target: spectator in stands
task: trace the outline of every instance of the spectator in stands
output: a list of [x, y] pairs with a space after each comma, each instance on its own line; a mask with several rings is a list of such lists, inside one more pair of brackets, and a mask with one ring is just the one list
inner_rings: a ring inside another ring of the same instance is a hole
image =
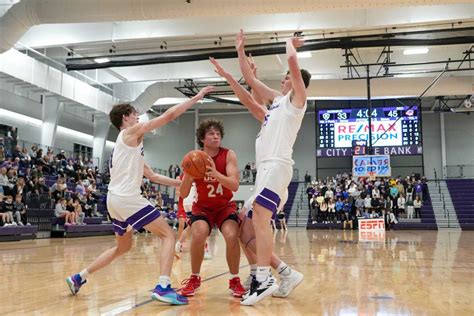
[[67, 159], [65, 155], [65, 151], [63, 150], [61, 150], [56, 156], [57, 159], [61, 161], [65, 160]]
[[65, 198], [68, 191], [67, 186], [64, 181], [64, 178], [61, 178], [59, 176], [57, 182], [53, 185], [51, 189], [53, 193], [52, 192], [52, 197], [54, 198], [56, 202], [62, 198]]
[[331, 198], [328, 203], [328, 213], [329, 217], [328, 221], [333, 223], [336, 222], [336, 213], [335, 204], [336, 204], [333, 198]]
[[355, 200], [354, 205], [356, 209], [360, 209], [362, 211], [364, 210], [365, 204], [365, 200], [361, 197], [363, 196], [358, 196]]
[[414, 201], [412, 200], [408, 200], [407, 202], [406, 200], [406, 205], [407, 219], [413, 219], [414, 207]]
[[422, 185], [421, 180], [418, 180], [416, 184], [415, 185], [415, 196], [419, 196], [421, 200], [423, 198], [422, 193], [423, 189]]
[[67, 161], [67, 165], [65, 167], [64, 171], [67, 176], [74, 178], [76, 177], [76, 172], [74, 166], [74, 161], [70, 159], [70, 160]]
[[22, 201], [22, 197], [21, 195], [17, 195], [14, 202], [14, 210], [20, 214], [20, 219], [19, 223], [22, 227], [24, 225], [28, 226], [32, 225], [28, 222], [27, 215], [27, 207]]
[[256, 166], [254, 162], [252, 162], [251, 165], [252, 178], [252, 182], [255, 182], [256, 177], [257, 173], [257, 171]]
[[87, 169], [86, 177], [87, 177], [86, 179], [88, 183], [89, 184], [90, 184], [95, 181], [96, 177], [96, 176], [92, 168], [88, 168], [90, 169]]
[[84, 185], [81, 180], [78, 180], [76, 184], [75, 190], [74, 192], [78, 194], [85, 195], [86, 193], [86, 189]]
[[13, 203], [13, 198], [11, 195], [7, 195], [3, 204], [3, 211], [4, 213], [8, 213], [10, 218], [12, 219], [11, 224], [12, 222], [12, 226], [16, 226], [20, 225], [22, 226], [20, 213], [16, 211], [16, 210]]
[[427, 178], [424, 176], [422, 176], [420, 182], [421, 180], [422, 190], [422, 195], [421, 199], [424, 201], [428, 200], [428, 189]]
[[4, 187], [3, 188], [4, 195], [11, 195], [13, 192], [13, 186], [14, 186], [9, 180], [7, 173], [7, 168], [3, 167], [1, 168], [0, 169], [0, 186]]
[[74, 212], [71, 212], [66, 209], [66, 199], [62, 198], [60, 198], [57, 202], [55, 208], [55, 216], [59, 218], [64, 218], [65, 220], [65, 225], [75, 225], [76, 221], [75, 214]]
[[29, 152], [29, 156], [32, 158], [33, 162], [36, 158], [37, 150], [38, 150], [38, 146], [35, 144], [33, 144], [30, 149]]
[[374, 187], [371, 194], [372, 195], [372, 199], [379, 199], [380, 197], [380, 193], [379, 186], [374, 184]]
[[308, 173], [308, 172], [307, 170], [304, 177], [305, 185], [305, 186], [309, 184], [310, 182], [311, 184], [311, 177]]
[[84, 222], [85, 214], [80, 203], [78, 196], [75, 197], [70, 200], [72, 201], [72, 205], [74, 208], [74, 212], [76, 216], [76, 223], [79, 225], [86, 225]]
[[45, 180], [43, 177], [38, 179], [34, 186], [34, 193], [38, 195], [50, 195], [50, 190], [46, 184], [45, 185]]
[[172, 175], [174, 175], [174, 166], [171, 164], [169, 167], [168, 171], [170, 179], [171, 178], [176, 178]]
[[421, 212], [422, 202], [419, 195], [418, 197], [418, 194], [413, 202], [414, 210], [415, 214], [415, 218], [420, 218]]
[[33, 163], [33, 168], [31, 172], [32, 177], [38, 178], [44, 177], [43, 169], [43, 165], [35, 165], [35, 163]]
[[326, 224], [329, 223], [328, 216], [328, 205], [324, 199], [323, 199], [321, 203], [320, 205], [319, 203], [320, 209], [320, 220], [324, 223]]
[[336, 202], [335, 205], [337, 219], [337, 223], [340, 223], [342, 219], [342, 216], [344, 212], [344, 202], [342, 196], [340, 196]]
[[93, 217], [91, 216], [99, 217], [100, 215], [97, 211], [97, 201], [95, 197], [92, 193], [93, 192], [88, 192], [86, 195], [85, 199], [86, 199], [84, 207], [84, 211], [88, 217]]
[[406, 199], [407, 203], [409, 201], [413, 201], [414, 197], [414, 188], [412, 184], [410, 183], [409, 183], [406, 189]]
[[174, 174], [175, 178], [178, 178], [181, 173], [181, 170], [178, 164], [175, 166], [175, 171], [174, 169], [175, 173]]
[[243, 178], [245, 182], [250, 182], [251, 166], [249, 161], [245, 166], [244, 169], [243, 174]]
[[353, 228], [353, 222], [352, 218], [350, 214], [351, 213], [347, 211], [347, 207], [346, 209], [345, 207], [342, 219], [343, 225], [343, 229], [345, 230], [347, 225], [349, 225], [352, 230]]
[[13, 221], [12, 212], [9, 211], [9, 207], [4, 205], [7, 202], [2, 200], [4, 199], [0, 200], [0, 216], [2, 220], [3, 224], [3, 226], [7, 227], [8, 226], [16, 226]]
[[23, 177], [19, 177], [16, 182], [16, 183], [13, 188], [13, 194], [16, 198], [17, 195], [23, 196], [21, 197], [24, 198], [28, 192], [28, 189], [26, 185], [25, 180]]
[[394, 213], [389, 210], [387, 210], [387, 229], [393, 229], [394, 227], [398, 222]]
[[395, 213], [396, 216], [399, 217], [405, 216], [406, 200], [404, 196], [402, 195], [401, 194], [397, 200], [398, 213]]
[[367, 194], [365, 198], [364, 199], [364, 208], [369, 214], [372, 210], [372, 201], [371, 196]]

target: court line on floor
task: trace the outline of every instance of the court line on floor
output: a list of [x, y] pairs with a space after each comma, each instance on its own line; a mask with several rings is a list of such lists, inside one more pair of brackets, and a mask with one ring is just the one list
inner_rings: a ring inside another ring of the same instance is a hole
[[[132, 310], [137, 308], [148, 304], [152, 302], [155, 302], [151, 299], [150, 299], [137, 304], [136, 304], [131, 308], [127, 310], [121, 311], [121, 313], [120, 314], [131, 311]], [[229, 273], [228, 271], [212, 276], [211, 276], [201, 281], [201, 283], [204, 283], [220, 277]], [[240, 266], [239, 269], [241, 269], [249, 266], [248, 264], [246, 265]], [[153, 289], [149, 291], [153, 291]]]

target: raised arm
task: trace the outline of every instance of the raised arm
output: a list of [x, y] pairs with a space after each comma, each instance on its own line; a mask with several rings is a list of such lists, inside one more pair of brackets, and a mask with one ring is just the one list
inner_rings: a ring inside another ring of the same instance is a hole
[[173, 179], [159, 174], [155, 173], [149, 165], [145, 163], [144, 166], [144, 176], [150, 180], [152, 182], [168, 186], [179, 187], [181, 183], [181, 181], [177, 179]]
[[250, 66], [246, 56], [244, 47], [245, 43], [245, 37], [242, 28], [236, 37], [236, 49], [238, 54], [238, 58], [241, 71], [247, 84], [259, 95], [266, 104], [271, 104], [275, 98], [281, 94], [279, 92], [268, 87], [266, 85], [256, 78]]
[[200, 90], [198, 94], [186, 101], [180, 104], [174, 106], [165, 111], [162, 115], [147, 122], [143, 123], [139, 123], [127, 129], [125, 133], [127, 137], [140, 138], [145, 134], [150, 132], [157, 128], [161, 127], [172, 121], [178, 117], [200, 100], [205, 97], [205, 95], [213, 91], [214, 87], [208, 86]]
[[297, 108], [303, 108], [306, 102], [306, 88], [302, 77], [300, 68], [298, 64], [296, 48], [302, 46], [304, 42], [304, 38], [294, 37], [287, 40], [286, 45], [286, 52], [288, 63], [289, 69], [289, 73], [291, 78], [292, 88], [291, 103]]
[[215, 72], [225, 79], [229, 84], [231, 88], [239, 99], [242, 104], [247, 108], [258, 121], [263, 122], [265, 116], [267, 111], [265, 106], [258, 103], [252, 95], [233, 78], [231, 74], [226, 71], [214, 58], [210, 57], [211, 62], [215, 68]]

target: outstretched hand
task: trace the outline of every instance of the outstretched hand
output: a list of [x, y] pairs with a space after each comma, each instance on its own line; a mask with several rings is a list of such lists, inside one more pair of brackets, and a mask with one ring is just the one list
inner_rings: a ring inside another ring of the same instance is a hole
[[244, 29], [240, 29], [240, 31], [236, 36], [235, 46], [237, 51], [242, 50], [244, 49], [245, 43], [245, 36], [243, 30]]
[[225, 70], [219, 63], [219, 62], [212, 57], [209, 57], [210, 62], [214, 65], [215, 69], [214, 71], [220, 76], [224, 78], [228, 75], [228, 74]]
[[207, 86], [205, 87], [199, 91], [199, 92], [196, 96], [199, 98], [197, 99], [201, 99], [203, 98], [208, 94], [213, 91], [214, 91], [214, 86]]
[[293, 37], [287, 40], [296, 48], [302, 47], [304, 43], [304, 38], [300, 37]]
[[247, 59], [249, 65], [251, 69], [254, 76], [256, 77], [257, 75], [257, 67], [254, 60], [253, 56], [250, 53]]

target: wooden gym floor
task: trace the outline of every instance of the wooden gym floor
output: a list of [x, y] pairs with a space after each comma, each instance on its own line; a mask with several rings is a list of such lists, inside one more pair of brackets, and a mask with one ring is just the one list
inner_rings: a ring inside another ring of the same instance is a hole
[[[228, 294], [225, 255], [225, 246], [222, 236], [217, 236], [213, 250], [214, 258], [203, 263], [202, 276], [205, 281], [200, 290], [187, 306], [174, 307], [150, 301], [150, 293], [158, 279], [157, 260], [160, 244], [158, 239], [150, 235], [135, 236], [135, 246], [130, 253], [117, 260], [110, 266], [90, 277], [88, 282], [77, 296], [71, 296], [64, 280], [68, 275], [78, 271], [99, 254], [113, 245], [113, 236], [69, 239], [46, 239], [30, 241], [0, 243], [0, 315], [205, 315], [441, 315], [474, 315], [474, 232], [398, 231], [359, 236], [358, 231], [329, 231], [297, 229], [291, 229], [287, 234], [279, 231], [275, 234], [276, 250], [283, 260], [305, 274], [304, 282], [286, 299], [268, 298], [253, 307], [240, 306], [239, 301]], [[189, 253], [185, 252], [183, 258], [175, 261], [172, 276], [173, 286], [190, 275]], [[249, 270], [246, 260], [242, 257], [240, 275], [242, 280], [246, 279]]]

